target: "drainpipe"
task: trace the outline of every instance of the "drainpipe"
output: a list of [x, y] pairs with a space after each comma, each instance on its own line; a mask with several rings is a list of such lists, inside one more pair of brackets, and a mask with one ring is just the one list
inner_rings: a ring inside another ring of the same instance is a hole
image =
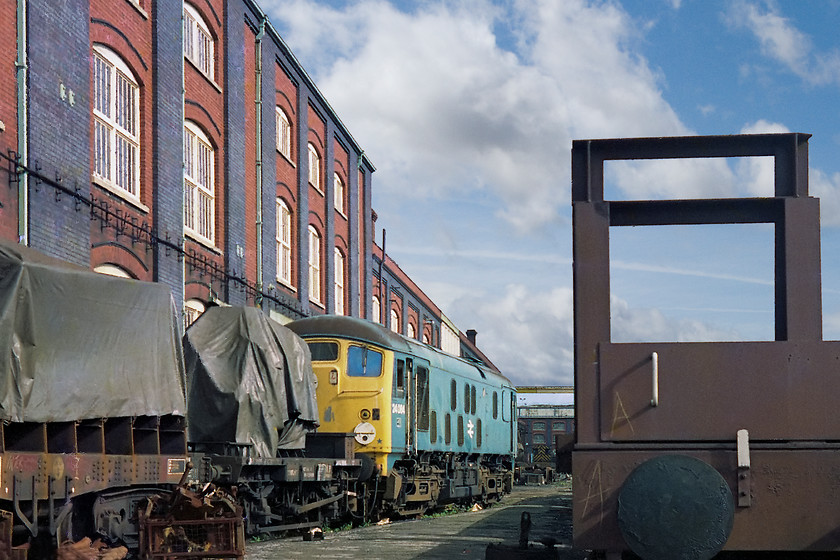
[[[28, 110], [27, 87], [28, 77], [27, 54], [27, 35], [26, 31], [27, 15], [26, 0], [17, 0], [17, 58], [16, 62], [17, 100], [17, 135], [18, 145], [17, 149], [20, 159], [20, 165], [28, 168]], [[27, 171], [19, 174], [18, 189], [18, 242], [24, 245], [29, 245], [28, 210], [28, 189], [29, 179]]]
[[[256, 147], [256, 213], [257, 217], [256, 226], [256, 261], [257, 289], [260, 293], [263, 288], [263, 264], [262, 231], [263, 221], [262, 198], [263, 193], [262, 182], [262, 136], [261, 132], [262, 122], [262, 69], [262, 53], [261, 43], [265, 34], [266, 16], [261, 14], [260, 28], [255, 41], [255, 86], [256, 90], [255, 103]], [[258, 307], [262, 305], [262, 298], [259, 293], [256, 297], [256, 303]]]

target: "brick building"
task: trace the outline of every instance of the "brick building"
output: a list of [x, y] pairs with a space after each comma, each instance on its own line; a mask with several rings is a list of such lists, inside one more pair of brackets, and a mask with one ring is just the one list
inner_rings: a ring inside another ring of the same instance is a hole
[[575, 433], [575, 416], [574, 405], [524, 405], [517, 408], [518, 418], [519, 444], [524, 454], [524, 460], [528, 462], [541, 460], [546, 461], [539, 456], [549, 454], [553, 459], [557, 436], [565, 437]]
[[371, 180], [374, 167], [256, 3], [251, 0], [64, 0], [0, 0], [0, 240], [21, 242], [49, 255], [105, 273], [167, 284], [182, 307], [186, 325], [212, 303], [259, 306], [281, 322], [313, 314], [334, 313], [371, 318], [403, 334], [459, 355], [493, 364], [475, 347], [475, 338], [463, 335], [396, 263], [375, 246]]
[[187, 322], [213, 301], [260, 306], [282, 321], [322, 312], [369, 316], [372, 288], [371, 163], [259, 8], [249, 0], [197, 0], [188, 3], [157, 0], [0, 0], [0, 237], [101, 272], [166, 283], [183, 305]]

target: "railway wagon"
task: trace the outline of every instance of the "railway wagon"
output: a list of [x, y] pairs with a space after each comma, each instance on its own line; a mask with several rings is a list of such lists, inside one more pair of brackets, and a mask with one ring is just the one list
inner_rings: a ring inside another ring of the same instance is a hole
[[183, 338], [187, 377], [188, 429], [190, 451], [195, 468], [190, 474], [191, 481], [201, 485], [212, 483], [229, 491], [243, 508], [245, 534], [252, 537], [324, 526], [357, 510], [355, 483], [361, 466], [339, 434], [315, 434], [318, 406], [309, 351], [303, 340], [256, 308], [236, 307], [211, 307], [188, 328]]
[[[597, 551], [597, 556], [616, 559], [629, 549], [645, 560], [672, 558], [709, 559], [719, 551], [834, 551], [840, 549], [840, 417], [835, 406], [840, 389], [840, 343], [822, 340], [819, 201], [808, 194], [808, 134], [791, 133], [729, 136], [574, 141], [572, 149], [572, 191], [574, 230], [574, 313], [577, 440], [573, 452], [574, 546]], [[775, 231], [775, 339], [766, 342], [618, 343], [611, 341], [610, 306], [610, 227], [685, 224], [772, 224]], [[761, 198], [618, 201], [604, 199], [604, 161], [616, 160], [687, 158], [730, 158], [757, 156], [775, 158], [774, 195]]]
[[188, 466], [183, 363], [180, 346], [179, 319], [169, 290], [162, 285], [108, 277], [48, 257], [24, 246], [0, 244], [0, 352], [0, 459], [0, 558], [43, 557], [58, 543], [97, 534], [135, 549], [138, 541], [137, 507], [148, 497], [178, 484]]
[[404, 337], [370, 321], [342, 316], [318, 316], [295, 321], [286, 325], [306, 341], [311, 351], [313, 368], [318, 381], [319, 431], [354, 433], [356, 455], [364, 460], [360, 478], [372, 499], [364, 513], [414, 515], [448, 502], [498, 499], [511, 488], [513, 459], [516, 448], [515, 390], [509, 380], [497, 372]]

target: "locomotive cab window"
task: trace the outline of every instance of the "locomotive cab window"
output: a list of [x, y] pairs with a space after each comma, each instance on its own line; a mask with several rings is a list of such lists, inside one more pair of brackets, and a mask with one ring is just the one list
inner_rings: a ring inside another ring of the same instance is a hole
[[320, 361], [329, 362], [336, 361], [338, 358], [339, 347], [337, 343], [333, 342], [309, 342], [308, 344], [311, 354], [312, 361]]
[[377, 377], [381, 375], [382, 371], [382, 363], [383, 357], [380, 352], [365, 347], [353, 345], [349, 347], [347, 355], [347, 375], [353, 377]]
[[405, 397], [405, 360], [396, 360], [396, 367], [394, 373], [394, 382], [393, 397]]

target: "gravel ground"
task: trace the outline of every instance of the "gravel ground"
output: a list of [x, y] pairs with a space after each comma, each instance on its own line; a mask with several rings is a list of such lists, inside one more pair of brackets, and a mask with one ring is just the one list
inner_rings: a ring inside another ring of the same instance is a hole
[[[569, 480], [551, 485], [518, 486], [498, 504], [484, 510], [370, 526], [349, 530], [327, 533], [322, 541], [307, 542], [298, 537], [259, 543], [249, 543], [246, 556], [250, 560], [327, 558], [334, 559], [447, 559], [459, 558], [468, 559], [503, 558], [507, 560], [546, 558], [556, 558], [564, 560], [582, 560], [586, 558], [586, 552], [571, 550], [571, 484]], [[530, 547], [526, 552], [518, 549], [521, 516], [524, 511], [531, 516]], [[553, 550], [546, 547], [543, 541], [555, 543]]]

